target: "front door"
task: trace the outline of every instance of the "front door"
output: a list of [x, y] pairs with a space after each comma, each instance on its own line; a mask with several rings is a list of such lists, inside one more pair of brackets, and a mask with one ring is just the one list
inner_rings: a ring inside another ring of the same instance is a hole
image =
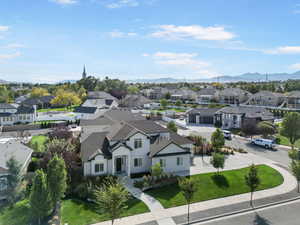
[[122, 158], [116, 158], [116, 172], [119, 173], [122, 171]]

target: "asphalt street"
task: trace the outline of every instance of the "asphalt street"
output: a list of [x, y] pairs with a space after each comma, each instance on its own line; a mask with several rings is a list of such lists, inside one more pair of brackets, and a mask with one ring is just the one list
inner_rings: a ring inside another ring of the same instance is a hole
[[294, 202], [278, 206], [253, 211], [246, 213], [241, 214], [222, 218], [210, 221], [211, 222], [193, 223], [196, 225], [235, 225], [300, 225], [299, 219], [300, 205], [300, 201], [296, 201]]

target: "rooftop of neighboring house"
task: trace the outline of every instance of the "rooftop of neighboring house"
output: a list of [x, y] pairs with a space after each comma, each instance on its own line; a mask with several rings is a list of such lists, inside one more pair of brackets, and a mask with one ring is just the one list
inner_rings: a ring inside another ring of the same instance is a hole
[[90, 107], [105, 108], [109, 108], [112, 104], [114, 100], [112, 99], [88, 99], [80, 106], [86, 107]]
[[251, 96], [251, 93], [247, 91], [243, 90], [239, 88], [226, 88], [224, 89], [219, 91], [219, 95], [222, 96], [243, 96], [248, 95], [246, 96]]
[[215, 113], [221, 109], [222, 108], [195, 108], [190, 110], [186, 113], [189, 114], [198, 114], [202, 116], [214, 116]]
[[47, 96], [37, 97], [29, 98], [25, 99], [22, 103], [22, 104], [27, 105], [35, 105], [46, 104], [50, 104], [51, 100], [55, 98], [55, 96], [49, 95]]
[[126, 95], [126, 97], [120, 101], [120, 106], [123, 107], [127, 107], [131, 108], [136, 107], [142, 107], [146, 104], [152, 103], [153, 101], [141, 95], [131, 94], [133, 95]]
[[76, 107], [74, 111], [76, 113], [82, 113], [93, 114], [97, 111], [97, 107], [90, 107], [78, 106], [80, 107]]
[[284, 97], [284, 94], [275, 92], [267, 91], [260, 91], [256, 93], [251, 96], [255, 98], [256, 97], [264, 96], [267, 97], [272, 97], [277, 98]]
[[7, 172], [7, 168], [6, 163], [11, 157], [14, 157], [20, 164], [23, 167], [27, 162], [30, 158], [33, 151], [32, 149], [19, 142], [15, 140], [11, 140], [3, 144], [2, 142], [0, 145], [0, 173], [4, 173]]
[[298, 98], [300, 98], [300, 91], [291, 91], [293, 92], [289, 92], [287, 95], [287, 97]]
[[270, 120], [274, 119], [274, 117], [272, 113], [266, 109], [261, 107], [255, 107], [237, 106], [227, 106], [229, 107], [225, 107], [217, 111], [216, 114], [222, 114], [220, 113], [231, 114], [238, 114], [243, 115], [248, 118], [260, 118], [263, 120]]
[[88, 91], [88, 95], [87, 98], [90, 99], [107, 99], [116, 100], [117, 102], [117, 98], [116, 98], [110, 94], [106, 92], [102, 91], [90, 91], [89, 93]]
[[204, 88], [197, 92], [198, 95], [215, 95], [217, 93], [217, 89], [213, 88]]
[[17, 107], [18, 106], [14, 104], [4, 103], [0, 103], [0, 109], [16, 109]]

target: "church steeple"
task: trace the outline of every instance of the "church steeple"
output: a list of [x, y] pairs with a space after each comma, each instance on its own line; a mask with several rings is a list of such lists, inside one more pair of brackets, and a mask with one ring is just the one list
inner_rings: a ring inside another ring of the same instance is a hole
[[87, 76], [85, 65], [84, 66], [83, 68], [82, 79], [85, 79]]

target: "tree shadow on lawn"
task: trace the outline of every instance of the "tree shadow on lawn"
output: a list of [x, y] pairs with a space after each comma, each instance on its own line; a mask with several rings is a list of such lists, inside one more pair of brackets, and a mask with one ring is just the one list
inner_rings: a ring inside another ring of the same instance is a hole
[[272, 223], [267, 219], [261, 216], [256, 212], [255, 213], [255, 218], [253, 222], [253, 225], [271, 225]]
[[220, 188], [227, 188], [229, 187], [229, 183], [227, 179], [224, 175], [219, 174], [215, 174], [211, 176], [211, 178], [216, 185]]

